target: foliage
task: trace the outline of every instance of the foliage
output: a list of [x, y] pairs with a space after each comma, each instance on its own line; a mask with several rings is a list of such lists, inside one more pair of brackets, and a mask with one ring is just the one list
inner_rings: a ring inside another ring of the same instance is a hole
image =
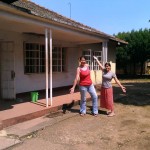
[[150, 59], [150, 29], [143, 29], [145, 30], [140, 29], [139, 31], [132, 30], [131, 32], [125, 32], [119, 33], [115, 36], [128, 42], [128, 45], [124, 46], [121, 46], [117, 48], [117, 67], [120, 68], [122, 67], [123, 68], [125, 73], [131, 73], [131, 71], [129, 71], [129, 66], [133, 66], [133, 74], [134, 74], [138, 73], [136, 71], [137, 66], [140, 65], [140, 74], [142, 75], [144, 67], [144, 63], [149, 59]]

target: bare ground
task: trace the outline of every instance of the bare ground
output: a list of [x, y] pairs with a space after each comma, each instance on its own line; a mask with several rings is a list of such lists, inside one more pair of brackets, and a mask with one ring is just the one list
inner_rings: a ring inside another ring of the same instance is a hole
[[32, 150], [36, 149], [39, 150], [43, 149], [44, 150], [101, 150], [150, 150], [150, 80], [123, 80], [122, 83], [126, 86], [127, 90], [127, 94], [125, 95], [121, 93], [121, 89], [114, 85], [115, 110], [116, 115], [113, 117], [107, 117], [104, 111], [100, 109], [98, 117], [94, 117], [90, 115], [91, 103], [87, 103], [87, 115], [81, 118], [78, 113], [80, 107], [73, 107], [70, 113], [75, 113], [75, 115], [58, 123], [48, 127], [41, 131], [37, 132], [33, 138], [29, 139], [25, 139], [22, 144], [12, 148], [12, 149], [17, 150], [26, 150], [24, 149]]

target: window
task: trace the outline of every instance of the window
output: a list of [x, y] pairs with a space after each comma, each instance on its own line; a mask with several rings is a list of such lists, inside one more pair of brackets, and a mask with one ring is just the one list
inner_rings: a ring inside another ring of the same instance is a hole
[[65, 48], [55, 47], [54, 47], [52, 51], [52, 56], [53, 60], [52, 64], [52, 68], [54, 72], [61, 72], [65, 71]]
[[82, 54], [84, 54], [82, 55], [86, 57], [86, 61], [88, 65], [89, 63], [89, 67], [92, 71], [93, 70], [92, 67], [92, 50], [84, 50]]
[[25, 54], [24, 61], [25, 65], [24, 70], [25, 73], [41, 73], [45, 72], [45, 46], [40, 44], [34, 43], [25, 43], [24, 48], [24, 56]]
[[[24, 65], [25, 63], [24, 72], [27, 73], [44, 73], [45, 71], [45, 46], [41, 44], [35, 43], [25, 43], [24, 46]], [[52, 68], [53, 72], [61, 72], [65, 71], [65, 48], [55, 47], [54, 47], [52, 51]]]
[[[94, 51], [93, 54], [93, 56], [96, 56], [101, 63], [102, 61], [102, 54], [101, 53], [103, 52], [99, 51]], [[99, 70], [99, 66], [95, 59], [94, 58], [93, 70]]]
[[99, 66], [95, 60], [94, 61], [93, 56], [96, 56], [101, 63], [102, 57], [101, 53], [103, 52], [99, 51], [93, 51], [90, 49], [88, 50], [84, 50], [82, 54], [86, 57], [87, 63], [89, 64], [89, 68], [92, 70], [99, 70]]

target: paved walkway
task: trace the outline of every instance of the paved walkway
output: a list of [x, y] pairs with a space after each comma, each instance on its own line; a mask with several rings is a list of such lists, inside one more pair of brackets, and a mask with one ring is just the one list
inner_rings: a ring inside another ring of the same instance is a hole
[[[26, 93], [17, 95], [17, 97], [16, 101], [0, 101], [0, 150], [8, 148], [12, 146], [21, 142], [22, 142], [21, 138], [28, 136], [27, 138], [31, 138], [29, 137], [35, 132], [61, 120], [78, 114], [79, 112], [79, 108], [80, 94], [78, 91], [73, 94], [69, 94], [68, 89], [61, 89], [53, 92], [53, 97], [52, 106], [46, 107], [46, 100], [42, 97], [44, 97], [45, 93], [41, 92], [39, 94], [39, 99], [37, 102], [33, 103], [31, 99], [30, 93]], [[72, 107], [76, 108], [76, 110], [72, 113], [67, 113], [68, 111], [67, 110], [71, 108]], [[90, 101], [90, 96], [87, 92], [87, 101]], [[54, 118], [58, 115], [57, 119]], [[97, 91], [98, 95], [99, 97], [99, 91], [98, 93]], [[59, 117], [60, 114], [60, 119]], [[63, 117], [61, 116], [64, 115]]]
[[65, 114], [60, 110], [56, 112], [51, 113], [48, 115], [47, 115], [30, 120], [20, 123], [7, 127], [4, 129], [0, 131], [0, 150], [3, 150], [11, 147], [22, 142], [24, 138], [28, 138], [26, 139], [32, 138], [37, 131], [42, 130], [47, 127], [55, 124], [63, 120], [65, 120], [76, 115], [78, 115], [79, 105], [73, 107], [76, 108], [77, 111], [73, 113], [70, 113], [68, 110], [66, 114]]
[[[54, 92], [53, 100], [52, 102], [52, 106], [46, 107], [46, 100], [43, 98], [42, 94], [44, 93], [41, 93], [38, 101], [34, 103], [31, 100], [30, 94], [18, 95], [17, 102], [5, 102], [0, 105], [0, 130], [9, 126], [19, 123], [29, 120], [39, 117], [40, 117], [51, 112], [55, 112], [59, 110], [65, 109], [68, 107], [70, 107], [79, 104], [80, 97], [80, 93], [78, 91], [73, 94], [69, 94], [68, 89], [64, 89], [60, 90], [56, 91], [58, 92]], [[89, 93], [88, 95], [87, 93], [87, 99], [91, 98], [90, 97]]]
[[[24, 102], [12, 105], [10, 106], [13, 106], [9, 109], [3, 110], [0, 112], [1, 120], [0, 141], [0, 150], [3, 150], [11, 147], [22, 142], [24, 137], [25, 138], [31, 138], [34, 136], [34, 132], [41, 130], [48, 126], [52, 125], [58, 122], [69, 118], [79, 114], [79, 106], [80, 94], [81, 93], [77, 92], [73, 94], [67, 94], [53, 97], [53, 105], [46, 108], [46, 104], [45, 99], [41, 99], [36, 102], [37, 103], [29, 102]], [[91, 104], [90, 100], [90, 96], [91, 95], [87, 94], [87, 99]], [[73, 110], [71, 114], [70, 111], [67, 111], [71, 108], [73, 108]]]
[[[40, 100], [36, 103], [31, 102], [30, 98], [25, 102], [16, 103], [11, 105], [7, 105], [7, 107], [1, 107], [0, 115], [1, 121], [1, 126], [4, 127], [0, 132], [0, 149], [2, 150], [21, 142], [23, 138], [32, 138], [37, 131], [44, 129], [44, 128], [55, 124], [63, 119], [66, 119], [75, 115], [78, 115], [79, 111], [79, 105], [74, 106], [70, 114], [67, 110], [65, 116], [63, 111], [73, 105], [79, 103], [80, 95], [79, 91], [74, 94], [68, 94], [68, 90], [62, 94], [62, 89], [59, 94], [54, 95], [53, 100], [53, 106], [45, 107], [45, 99], [40, 98]], [[115, 120], [111, 119], [114, 123], [114, 129], [116, 129], [116, 125], [120, 126], [118, 132], [124, 137], [131, 137], [129, 136], [125, 136], [121, 132], [128, 131], [126, 130], [131, 129], [131, 131], [124, 133], [131, 133], [133, 129], [136, 129], [135, 127], [134, 118], [137, 122], [142, 123], [141, 125], [137, 126], [137, 131], [132, 133], [139, 133], [145, 136], [147, 136], [149, 132], [147, 129], [149, 127], [148, 125], [142, 126], [148, 122], [149, 117], [147, 111], [149, 111], [149, 83], [142, 84], [137, 83], [132, 83], [126, 84], [128, 91], [128, 95], [122, 95], [120, 88], [114, 88], [115, 92], [114, 98], [116, 103], [120, 103], [115, 108], [118, 114]], [[106, 116], [102, 117], [102, 114], [96, 118], [107, 118]], [[138, 143], [134, 137], [133, 144]], [[144, 115], [145, 119], [146, 120], [142, 119], [143, 123], [140, 118], [144, 118], [140, 115]], [[122, 126], [128, 129], [121, 130]], [[148, 137], [144, 137], [143, 140], [148, 140]], [[138, 139], [141, 139], [141, 135], [139, 135]], [[127, 125], [133, 125], [133, 128], [129, 126]], [[120, 124], [116, 123], [121, 120]], [[91, 96], [87, 95], [87, 99]], [[110, 123], [108, 120], [108, 124], [110, 127]], [[103, 127], [108, 126], [102, 124]], [[130, 113], [132, 115], [126, 115]], [[140, 146], [142, 142], [139, 142]], [[139, 126], [141, 128], [139, 131]], [[122, 137], [118, 139], [123, 139]], [[144, 89], [144, 92], [141, 90]], [[91, 119], [91, 115], [86, 115], [90, 116]], [[137, 115], [135, 118], [135, 114]], [[146, 107], [139, 107], [144, 106]], [[104, 121], [99, 121], [102, 122]], [[111, 130], [114, 131], [116, 130]], [[104, 132], [99, 132], [102, 133]], [[126, 146], [126, 141], [125, 144]]]

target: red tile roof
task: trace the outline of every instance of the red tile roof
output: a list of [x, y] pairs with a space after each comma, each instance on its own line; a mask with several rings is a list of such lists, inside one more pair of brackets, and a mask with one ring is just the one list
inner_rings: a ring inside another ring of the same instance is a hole
[[114, 41], [119, 42], [126, 44], [128, 43], [120, 39], [116, 38], [113, 36], [107, 34], [98, 30], [85, 25], [81, 23], [68, 18], [61, 15], [51, 10], [45, 8], [34, 3], [30, 1], [19, 0], [17, 1], [13, 2], [10, 4], [13, 8], [14, 7], [19, 10], [29, 14], [44, 18], [60, 24], [67, 25], [69, 27], [74, 27], [74, 28], [89, 32], [90, 32], [103, 37]]

